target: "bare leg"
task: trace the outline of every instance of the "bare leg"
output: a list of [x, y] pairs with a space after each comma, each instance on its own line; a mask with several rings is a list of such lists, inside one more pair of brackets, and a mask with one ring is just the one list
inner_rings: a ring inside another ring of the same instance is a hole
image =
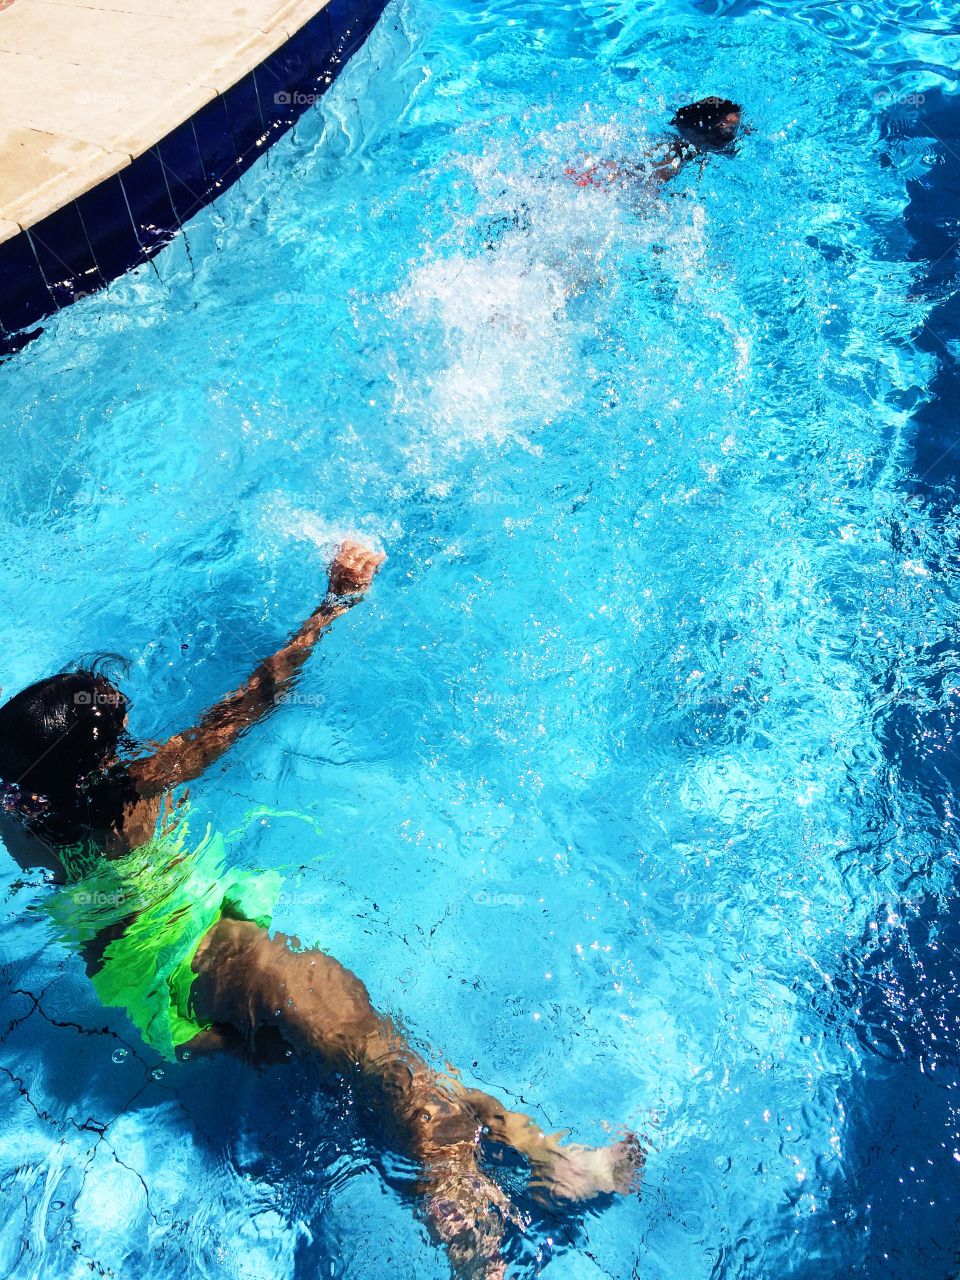
[[475, 1149], [449, 1149], [445, 1156], [425, 1164], [425, 1177], [422, 1190], [426, 1198], [426, 1222], [433, 1238], [445, 1247], [454, 1276], [482, 1280], [500, 1280], [507, 1274], [501, 1251], [507, 1221], [515, 1220], [515, 1215], [503, 1190], [483, 1174], [477, 1165]]
[[274, 937], [250, 922], [223, 919], [211, 929], [196, 955], [194, 997], [198, 1014], [205, 1020], [235, 1028], [251, 1046], [259, 1029], [275, 1028], [296, 1052], [316, 1058], [332, 1070], [353, 1075], [361, 1099], [388, 1129], [388, 1141], [413, 1155], [422, 1164], [427, 1222], [436, 1239], [444, 1244], [458, 1275], [495, 1280], [505, 1273], [499, 1251], [512, 1210], [503, 1191], [483, 1173], [476, 1161], [482, 1137], [509, 1145], [531, 1160], [535, 1187], [565, 1199], [582, 1199], [608, 1192], [628, 1190], [640, 1167], [639, 1148], [623, 1144], [601, 1150], [561, 1145], [558, 1136], [545, 1134], [527, 1117], [507, 1110], [482, 1091], [465, 1089], [455, 1077], [434, 1071], [409, 1045], [389, 1018], [377, 1014], [362, 981], [322, 952], [291, 950], [282, 934]]

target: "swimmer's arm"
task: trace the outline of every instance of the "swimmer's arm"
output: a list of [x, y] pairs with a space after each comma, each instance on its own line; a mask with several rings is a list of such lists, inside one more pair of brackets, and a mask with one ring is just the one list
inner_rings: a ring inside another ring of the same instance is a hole
[[689, 162], [697, 157], [695, 150], [682, 140], [675, 140], [664, 152], [643, 154], [639, 159], [608, 162], [604, 168], [603, 176], [606, 181], [613, 182], [635, 181], [665, 183], [677, 175]]
[[244, 732], [276, 707], [311, 653], [321, 634], [335, 619], [348, 611], [367, 589], [385, 557], [357, 543], [345, 542], [331, 565], [328, 597], [282, 648], [259, 664], [246, 682], [205, 713], [196, 727], [175, 735], [130, 767], [141, 799], [156, 795], [171, 787], [197, 778], [238, 740]]
[[651, 158], [651, 167], [649, 171], [654, 179], [661, 183], [665, 183], [677, 175], [694, 157], [694, 151], [681, 142], [677, 142], [671, 145], [663, 155], [656, 159]]

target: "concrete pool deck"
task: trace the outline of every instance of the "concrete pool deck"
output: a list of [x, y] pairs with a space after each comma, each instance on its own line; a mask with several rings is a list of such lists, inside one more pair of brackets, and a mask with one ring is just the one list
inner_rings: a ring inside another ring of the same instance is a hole
[[120, 0], [0, 0], [0, 243], [28, 229], [122, 170], [207, 104], [237, 84], [330, 3], [325, 0]]
[[202, 0], [97, 0], [0, 0], [0, 361], [40, 335], [37, 325], [50, 315], [109, 286], [115, 278], [154, 259], [203, 207], [217, 200], [324, 95], [379, 21], [388, 0]]

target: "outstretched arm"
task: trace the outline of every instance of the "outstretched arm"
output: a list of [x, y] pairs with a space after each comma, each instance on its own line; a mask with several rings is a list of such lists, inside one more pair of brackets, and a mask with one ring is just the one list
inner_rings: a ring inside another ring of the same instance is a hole
[[130, 768], [142, 799], [158, 795], [171, 787], [198, 777], [233, 745], [244, 732], [273, 709], [308, 658], [324, 630], [363, 596], [385, 557], [355, 542], [344, 542], [330, 568], [328, 597], [282, 648], [259, 664], [245, 683], [206, 712], [195, 727], [175, 735], [157, 747], [149, 756], [135, 762]]
[[694, 148], [680, 139], [676, 139], [666, 149], [655, 154], [651, 153], [638, 159], [616, 161], [612, 160], [592, 161], [582, 170], [575, 166], [570, 166], [563, 172], [579, 187], [603, 187], [636, 181], [665, 183], [678, 174], [691, 160], [703, 158]]

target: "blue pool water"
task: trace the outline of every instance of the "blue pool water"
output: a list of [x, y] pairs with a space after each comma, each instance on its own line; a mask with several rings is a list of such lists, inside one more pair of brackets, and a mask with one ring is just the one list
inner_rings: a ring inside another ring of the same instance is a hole
[[[955, 228], [960, 175], [960, 109], [952, 95], [960, 29], [947, 6], [600, 0], [397, 0], [320, 107], [150, 265], [63, 313], [0, 373], [4, 693], [100, 649], [129, 656], [134, 731], [155, 738], [185, 726], [276, 646], [320, 599], [330, 549], [347, 533], [378, 541], [390, 557], [370, 597], [324, 640], [293, 697], [191, 792], [196, 818], [230, 834], [237, 866], [286, 874], [276, 926], [337, 955], [440, 1061], [586, 1143], [626, 1126], [650, 1135], [643, 1194], [561, 1220], [537, 1216], [511, 1245], [511, 1275], [573, 1277], [949, 1276], [960, 1251], [956, 845], [957, 531]], [[0, 1272], [5, 1276], [443, 1277], [447, 1268], [410, 1208], [404, 1177], [300, 1065], [256, 1074], [233, 1060], [160, 1065], [119, 1012], [100, 1008], [82, 969], [35, 910], [49, 888], [4, 864], [0, 1035]], [[664, 196], [577, 188], [562, 177], [567, 165], [648, 148], [678, 104], [714, 92], [744, 102], [751, 129], [736, 156], [684, 174]]]

